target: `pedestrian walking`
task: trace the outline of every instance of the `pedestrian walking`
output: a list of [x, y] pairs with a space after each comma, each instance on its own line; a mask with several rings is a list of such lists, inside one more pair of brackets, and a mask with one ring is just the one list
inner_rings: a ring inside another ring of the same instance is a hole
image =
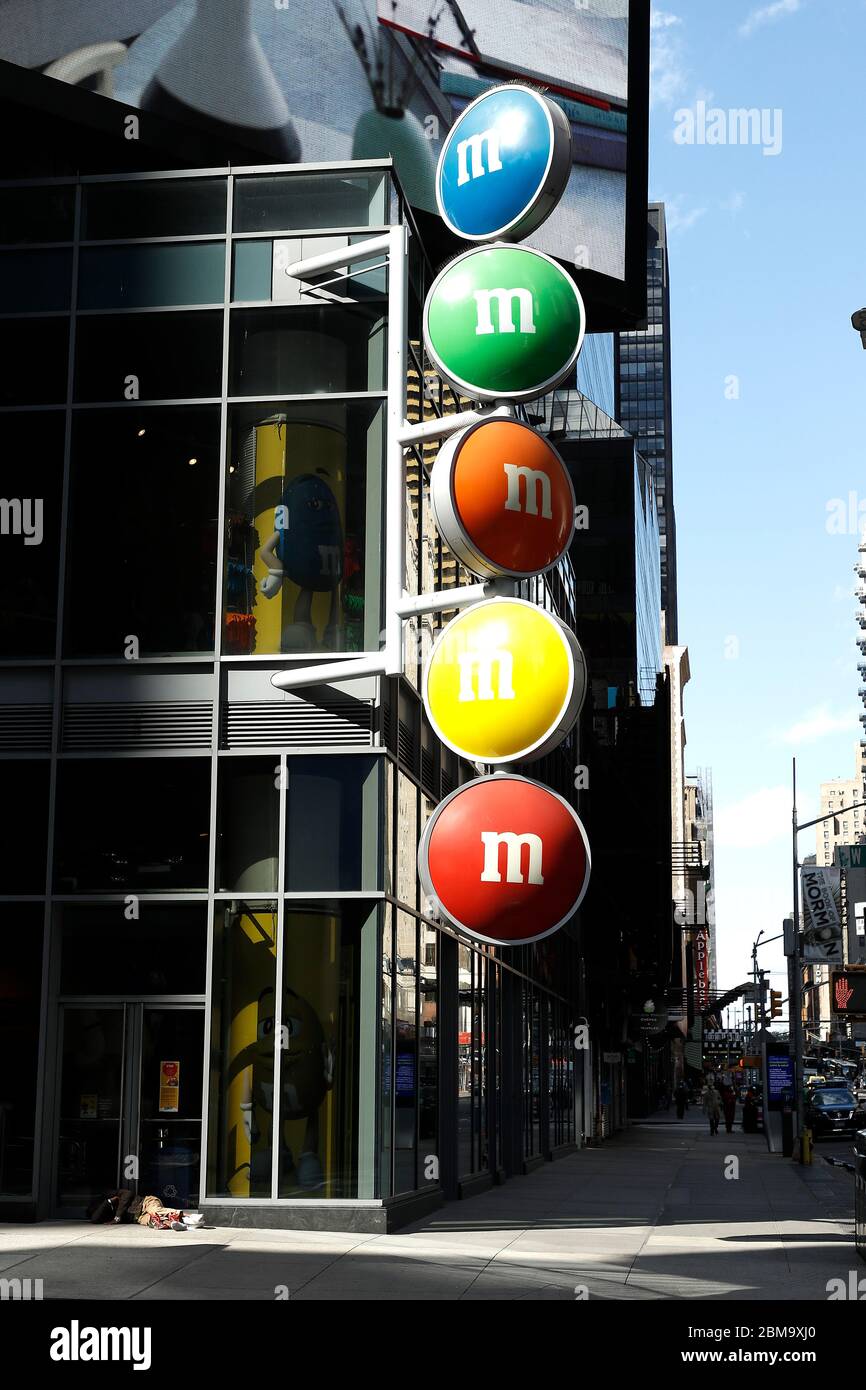
[[717, 1134], [719, 1125], [721, 1110], [721, 1097], [712, 1083], [708, 1083], [703, 1096], [703, 1106], [708, 1118], [711, 1136]]
[[687, 1088], [681, 1080], [676, 1087], [675, 1092], [675, 1101], [677, 1117], [680, 1121], [683, 1119], [688, 1100], [688, 1095]]
[[758, 1109], [753, 1090], [749, 1088], [743, 1104], [743, 1118], [742, 1123], [744, 1133], [756, 1133], [758, 1126]]
[[724, 1091], [722, 1100], [726, 1130], [728, 1133], [732, 1133], [736, 1110], [736, 1094], [732, 1086], [727, 1086]]

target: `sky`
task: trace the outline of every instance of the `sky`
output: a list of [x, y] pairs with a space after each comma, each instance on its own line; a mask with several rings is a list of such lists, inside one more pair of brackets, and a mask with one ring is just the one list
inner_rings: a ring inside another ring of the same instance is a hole
[[[724, 0], [653, 0], [650, 198], [667, 204], [671, 282], [674, 488], [678, 539], [679, 641], [688, 646], [692, 677], [685, 694], [688, 770], [712, 768], [716, 832], [716, 913], [719, 988], [730, 988], [749, 976], [753, 939], [776, 936], [792, 906], [791, 769], [796, 756], [800, 820], [817, 815], [820, 782], [853, 775], [861, 729], [854, 569], [861, 521], [866, 519], [866, 355], [849, 317], [866, 303], [866, 183], [863, 154], [866, 0]], [[758, 143], [744, 143], [728, 113], [743, 107], [765, 113]], [[787, 998], [787, 975], [780, 942], [760, 950], [760, 962]], [[800, 857], [815, 852], [814, 828], [800, 834]], [[723, 134], [735, 143], [709, 143]]]

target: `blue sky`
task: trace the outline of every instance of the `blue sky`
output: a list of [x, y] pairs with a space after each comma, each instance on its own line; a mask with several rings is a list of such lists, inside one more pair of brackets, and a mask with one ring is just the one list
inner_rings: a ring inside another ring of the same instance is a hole
[[[866, 303], [866, 181], [864, 167], [866, 0], [729, 0], [722, 6], [703, 0], [654, 0], [650, 197], [667, 203], [672, 287], [674, 470], [678, 539], [680, 640], [689, 647], [692, 680], [686, 691], [687, 766], [712, 768], [715, 800], [719, 985], [729, 987], [747, 977], [752, 942], [760, 930], [774, 937], [791, 906], [790, 794], [792, 756], [797, 756], [801, 820], [817, 814], [819, 782], [854, 775], [856, 746], [861, 735], [854, 563], [857, 558], [857, 502], [866, 518], [866, 357], [849, 316]], [[699, 103], [727, 112], [741, 107], [767, 110], [767, 134], [781, 127], [781, 149], [773, 156], [755, 144], [679, 144], [673, 135]], [[851, 528], [834, 534], [832, 502], [856, 494]], [[787, 996], [784, 958], [775, 944], [760, 954]], [[816, 848], [813, 829], [801, 835], [800, 857]]]

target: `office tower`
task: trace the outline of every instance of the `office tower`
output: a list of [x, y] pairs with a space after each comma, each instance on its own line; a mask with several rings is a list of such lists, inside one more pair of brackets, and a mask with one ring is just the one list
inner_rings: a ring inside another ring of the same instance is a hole
[[651, 204], [648, 211], [647, 238], [647, 318], [645, 328], [615, 335], [616, 419], [636, 438], [638, 450], [652, 467], [655, 483], [661, 546], [662, 607], [665, 615], [667, 642], [675, 645], [678, 640], [676, 530], [673, 488], [669, 264], [664, 204]]

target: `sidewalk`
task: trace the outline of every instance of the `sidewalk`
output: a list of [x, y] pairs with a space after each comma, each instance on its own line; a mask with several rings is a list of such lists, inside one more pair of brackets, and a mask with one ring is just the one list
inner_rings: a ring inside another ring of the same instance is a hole
[[391, 1236], [215, 1228], [181, 1233], [67, 1222], [0, 1226], [0, 1278], [43, 1279], [45, 1299], [133, 1299], [349, 1300], [574, 1299], [583, 1286], [591, 1299], [826, 1300], [828, 1279], [863, 1271], [852, 1242], [852, 1178], [818, 1161], [811, 1171], [766, 1151], [762, 1136], [722, 1133], [712, 1139], [696, 1114], [679, 1122], [668, 1111], [636, 1125], [598, 1148], [587, 1149], [467, 1201], [450, 1204], [434, 1216]]

